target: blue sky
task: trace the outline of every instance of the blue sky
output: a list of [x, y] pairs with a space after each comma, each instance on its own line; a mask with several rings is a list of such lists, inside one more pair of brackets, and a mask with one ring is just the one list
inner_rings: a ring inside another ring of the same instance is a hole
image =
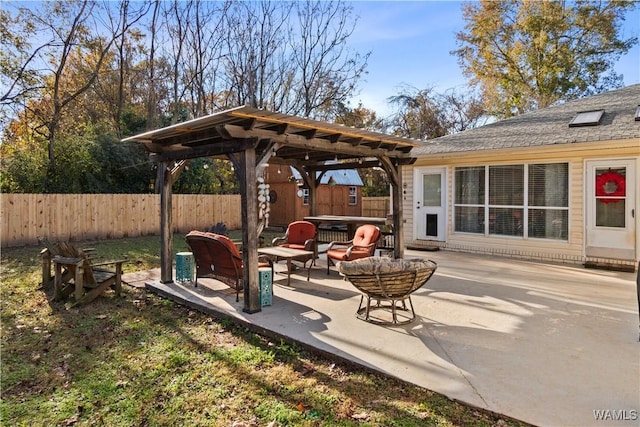
[[[402, 87], [407, 86], [423, 89], [433, 86], [438, 93], [453, 88], [464, 89], [466, 83], [456, 59], [449, 52], [456, 49], [455, 33], [462, 30], [464, 26], [461, 9], [462, 1], [423, 0], [419, 1], [353, 1], [354, 11], [359, 17], [356, 29], [350, 40], [351, 46], [359, 52], [372, 52], [367, 66], [368, 73], [360, 84], [360, 92], [353, 101], [354, 107], [360, 100], [366, 108], [372, 109], [384, 116], [392, 112], [385, 99], [400, 92]], [[625, 85], [640, 83], [640, 47], [638, 45], [617, 63], [616, 72], [624, 74]], [[627, 17], [623, 27], [625, 37], [638, 36], [640, 32], [640, 6]]]

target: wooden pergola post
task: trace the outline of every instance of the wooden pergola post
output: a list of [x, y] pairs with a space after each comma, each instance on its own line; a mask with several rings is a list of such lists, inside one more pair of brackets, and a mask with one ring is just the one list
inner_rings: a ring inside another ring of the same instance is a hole
[[396, 259], [404, 257], [404, 235], [403, 226], [404, 222], [403, 217], [402, 194], [402, 169], [401, 165], [394, 163], [387, 157], [382, 157], [378, 160], [389, 177], [392, 188], [391, 194], [392, 200], [393, 231], [394, 239], [394, 256]]
[[158, 162], [157, 178], [156, 184], [160, 186], [160, 210], [161, 218], [160, 222], [161, 246], [160, 256], [161, 272], [161, 283], [169, 283], [173, 282], [172, 254], [173, 250], [172, 208], [172, 186], [173, 180], [169, 168], [169, 162], [165, 160]]
[[237, 174], [239, 176], [242, 190], [241, 199], [242, 210], [243, 250], [243, 262], [244, 304], [243, 311], [249, 313], [253, 313], [261, 311], [260, 297], [258, 275], [258, 255], [257, 251], [258, 245], [257, 227], [258, 223], [257, 188], [256, 157], [256, 149], [252, 147], [244, 150], [240, 155], [240, 160], [238, 165], [240, 169]]
[[395, 168], [395, 174], [397, 177], [397, 182], [392, 189], [392, 209], [394, 238], [394, 256], [396, 259], [403, 258], [405, 245], [404, 242], [404, 235], [403, 226], [404, 222], [403, 218], [403, 205], [402, 201], [403, 190], [402, 167], [398, 164]]

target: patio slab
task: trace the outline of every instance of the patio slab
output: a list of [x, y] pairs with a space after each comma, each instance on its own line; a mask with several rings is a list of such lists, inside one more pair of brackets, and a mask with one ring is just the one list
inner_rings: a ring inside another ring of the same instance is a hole
[[412, 296], [417, 318], [412, 324], [401, 326], [381, 326], [358, 320], [355, 315], [360, 299], [360, 293], [334, 270], [327, 277], [325, 261], [321, 259], [311, 271], [311, 280], [307, 283], [305, 274], [293, 272], [290, 286], [286, 286], [286, 275], [275, 274], [273, 304], [254, 314], [244, 313], [242, 300], [236, 304], [234, 291], [214, 280], [199, 280], [199, 286], [159, 283], [159, 271], [128, 275], [123, 279], [134, 286], [144, 282], [149, 290], [215, 316], [231, 317], [258, 330], [298, 341], [302, 344], [437, 392], [457, 400], [537, 425], [552, 426], [637, 426], [640, 415], [640, 351], [635, 273], [585, 269], [579, 266], [569, 266], [451, 252], [423, 252], [407, 250], [404, 258], [427, 258], [438, 262], [438, 269], [432, 279]]

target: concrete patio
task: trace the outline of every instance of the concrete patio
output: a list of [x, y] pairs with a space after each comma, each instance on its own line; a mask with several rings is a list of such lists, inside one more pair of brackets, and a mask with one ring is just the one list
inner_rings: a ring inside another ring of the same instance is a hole
[[123, 279], [133, 286], [145, 286], [152, 291], [214, 316], [233, 318], [260, 331], [294, 340], [304, 345], [443, 394], [451, 398], [537, 425], [552, 426], [638, 426], [640, 418], [640, 358], [639, 325], [635, 273], [585, 269], [579, 266], [549, 264], [450, 252], [423, 252], [407, 250], [404, 258], [427, 258], [438, 262], [438, 269], [432, 279], [412, 296], [417, 318], [412, 324], [392, 327], [367, 323], [354, 317], [360, 298], [360, 293], [334, 270], [327, 277], [325, 260], [321, 258], [311, 272], [311, 280], [307, 282], [305, 273], [293, 272], [289, 288], [284, 274], [275, 274], [273, 304], [254, 314], [244, 313], [242, 300], [236, 304], [234, 291], [219, 282], [203, 279], [195, 289], [193, 285], [163, 284], [158, 281], [159, 271], [128, 274]]

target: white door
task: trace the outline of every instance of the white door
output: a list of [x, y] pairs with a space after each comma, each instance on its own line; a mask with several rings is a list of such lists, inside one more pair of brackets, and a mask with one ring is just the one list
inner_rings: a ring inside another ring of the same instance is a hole
[[636, 234], [636, 223], [635, 214], [636, 202], [635, 198], [637, 181], [635, 175], [634, 160], [611, 160], [607, 161], [587, 161], [586, 186], [586, 256], [635, 260]]
[[446, 172], [445, 168], [416, 168], [414, 174], [414, 180], [415, 190], [414, 199], [415, 203], [414, 208], [414, 234], [417, 239], [421, 239], [445, 241], [446, 217], [446, 196], [445, 192], [446, 188], [445, 182]]

